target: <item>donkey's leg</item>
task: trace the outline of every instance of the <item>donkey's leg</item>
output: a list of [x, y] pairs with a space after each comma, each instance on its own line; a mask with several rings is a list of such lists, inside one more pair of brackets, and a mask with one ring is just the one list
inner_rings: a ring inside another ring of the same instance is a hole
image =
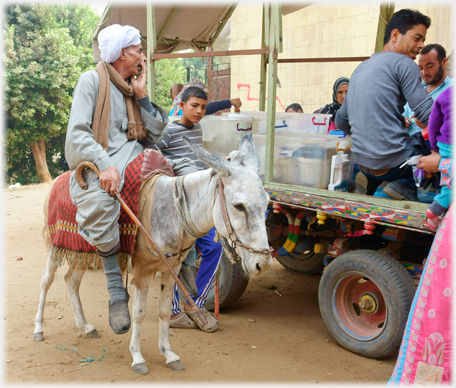
[[41, 284], [40, 283], [41, 290], [39, 304], [37, 313], [34, 320], [35, 328], [33, 333], [35, 341], [39, 342], [44, 340], [42, 323], [43, 325], [43, 316], [45, 304], [47, 293], [54, 279], [54, 276], [57, 269], [57, 265], [55, 264], [51, 254], [51, 250], [49, 250], [47, 264], [44, 270], [43, 269]]
[[79, 329], [83, 329], [88, 337], [93, 338], [99, 338], [100, 335], [94, 326], [88, 323], [84, 315], [84, 314], [79, 294], [80, 283], [85, 272], [85, 270], [77, 269], [70, 267], [64, 278], [67, 285], [70, 298], [76, 322]]
[[140, 343], [140, 339], [141, 325], [144, 318], [146, 314], [146, 308], [147, 296], [149, 288], [147, 284], [141, 291], [135, 284], [134, 289], [134, 301], [132, 311], [132, 318], [133, 322], [132, 335], [130, 343], [130, 351], [133, 357], [132, 366], [135, 372], [142, 374], [147, 374], [149, 371], [145, 364], [145, 360], [141, 354]]
[[[163, 272], [161, 276], [161, 289], [159, 301], [159, 350], [166, 358], [166, 363], [169, 368], [176, 371], [180, 371], [184, 369], [179, 357], [171, 350], [169, 339], [169, 323], [172, 311], [172, 300], [174, 293], [174, 287], [175, 283], [174, 279], [169, 272]], [[177, 274], [180, 269], [180, 265], [176, 270]]]

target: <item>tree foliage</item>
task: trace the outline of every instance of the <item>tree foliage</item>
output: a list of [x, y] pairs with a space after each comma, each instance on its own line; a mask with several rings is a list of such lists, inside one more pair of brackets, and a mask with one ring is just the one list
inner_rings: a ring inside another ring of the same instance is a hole
[[39, 182], [30, 146], [41, 139], [46, 141], [46, 158], [51, 175], [55, 176], [65, 169], [63, 147], [70, 109], [72, 92], [81, 73], [93, 67], [91, 44], [91, 35], [99, 18], [95, 10], [86, 5], [52, 4], [22, 4], [5, 6], [4, 33], [5, 38], [4, 63], [5, 106], [6, 114], [6, 178], [9, 183], [19, 182], [23, 184]]
[[[55, 177], [69, 168], [65, 165], [64, 146], [74, 87], [82, 73], [95, 67], [92, 50], [92, 35], [100, 16], [90, 5], [76, 4], [32, 4], [21, 3], [16, 5], [12, 4], [4, 6], [4, 36], [3, 69], [5, 110], [5, 178], [8, 184], [15, 183], [27, 184], [40, 182], [31, 146], [45, 143], [45, 156], [50, 176]], [[198, 78], [206, 82], [205, 69], [207, 62], [197, 58], [159, 60], [155, 64], [156, 78], [155, 85], [156, 94], [155, 103], [169, 113], [173, 104], [168, 92], [174, 83], [185, 83], [187, 79], [187, 65], [192, 68], [191, 78]]]
[[176, 83], [186, 83], [186, 69], [184, 68], [180, 59], [164, 59], [162, 60], [156, 61], [155, 66], [156, 75], [155, 80], [155, 92], [156, 96], [155, 103], [161, 107], [169, 114], [172, 106], [172, 102], [170, 95], [170, 88]]

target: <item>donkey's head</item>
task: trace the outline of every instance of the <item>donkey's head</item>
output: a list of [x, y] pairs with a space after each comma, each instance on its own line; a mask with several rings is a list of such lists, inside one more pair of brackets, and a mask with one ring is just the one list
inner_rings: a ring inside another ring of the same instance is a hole
[[[233, 242], [237, 252], [241, 258], [244, 270], [251, 275], [257, 275], [272, 266], [272, 258], [270, 253], [265, 223], [265, 219], [269, 197], [263, 188], [262, 183], [257, 174], [258, 164], [255, 152], [255, 147], [251, 134], [246, 134], [241, 141], [239, 150], [231, 152], [229, 161], [213, 154], [184, 137], [185, 141], [200, 160], [214, 170], [220, 178], [216, 193], [216, 199], [213, 214], [214, 224], [219, 234], [227, 239], [228, 243], [233, 247]], [[223, 188], [223, 195], [220, 194], [220, 180]]]

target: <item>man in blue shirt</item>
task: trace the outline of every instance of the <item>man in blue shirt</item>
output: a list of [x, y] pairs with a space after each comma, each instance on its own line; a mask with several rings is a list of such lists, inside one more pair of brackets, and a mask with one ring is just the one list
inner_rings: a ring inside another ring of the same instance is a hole
[[[448, 60], [446, 56], [446, 51], [440, 44], [429, 44], [422, 49], [419, 56], [418, 63], [422, 80], [422, 86], [431, 97], [434, 100], [446, 89], [454, 84], [454, 80], [448, 76], [447, 68]], [[411, 121], [409, 127], [409, 134], [412, 135], [423, 130], [426, 126], [414, 117], [414, 112], [412, 111], [407, 103], [404, 108], [403, 116], [412, 120]]]

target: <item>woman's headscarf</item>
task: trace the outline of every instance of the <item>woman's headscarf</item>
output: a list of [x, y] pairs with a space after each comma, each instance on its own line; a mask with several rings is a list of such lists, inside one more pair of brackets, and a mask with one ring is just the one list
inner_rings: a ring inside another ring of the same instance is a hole
[[173, 116], [178, 116], [179, 114], [180, 107], [179, 107], [181, 100], [183, 92], [190, 87], [198, 87], [208, 93], [208, 90], [206, 86], [200, 81], [196, 79], [192, 79], [192, 80], [186, 83], [181, 91], [176, 97], [174, 100], [172, 107], [173, 112], [172, 113]]
[[342, 106], [338, 103], [337, 98], [337, 93], [341, 85], [347, 84], [348, 86], [349, 82], [349, 78], [343, 77], [341, 77], [336, 80], [333, 86], [333, 104], [330, 104], [334, 111], [337, 111]]
[[340, 109], [341, 105], [338, 103], [337, 98], [337, 93], [341, 85], [345, 84], [349, 84], [349, 78], [343, 77], [341, 77], [336, 80], [333, 86], [333, 103], [325, 105], [325, 106], [313, 112], [315, 113], [326, 114], [331, 114], [332, 116], [330, 120], [334, 124], [336, 112]]

